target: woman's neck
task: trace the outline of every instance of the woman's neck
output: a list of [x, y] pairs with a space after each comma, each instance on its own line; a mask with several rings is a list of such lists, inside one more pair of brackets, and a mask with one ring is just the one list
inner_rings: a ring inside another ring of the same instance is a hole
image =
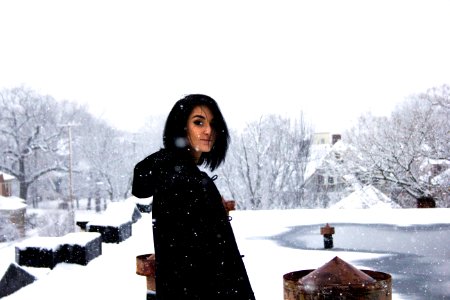
[[200, 161], [200, 158], [202, 153], [194, 150], [195, 149], [189, 149], [189, 152], [193, 159], [196, 164]]

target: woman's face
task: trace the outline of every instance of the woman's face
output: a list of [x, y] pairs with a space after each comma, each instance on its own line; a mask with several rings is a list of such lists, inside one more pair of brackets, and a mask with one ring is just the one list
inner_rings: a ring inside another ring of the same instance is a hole
[[190, 144], [193, 150], [193, 154], [196, 159], [200, 158], [201, 154], [204, 152], [209, 152], [211, 149], [215, 141], [215, 133], [211, 125], [214, 117], [208, 107], [203, 105], [201, 106], [195, 106], [188, 118], [187, 127], [187, 137]]

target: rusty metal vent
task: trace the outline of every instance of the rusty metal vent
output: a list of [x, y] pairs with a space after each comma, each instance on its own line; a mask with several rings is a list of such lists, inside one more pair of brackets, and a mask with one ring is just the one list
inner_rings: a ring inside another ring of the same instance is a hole
[[305, 286], [310, 286], [323, 287], [333, 285], [363, 285], [372, 284], [377, 281], [365, 273], [349, 264], [337, 256], [321, 267], [313, 271], [307, 275], [299, 279], [299, 283]]
[[392, 300], [392, 279], [390, 274], [368, 270], [359, 270], [344, 261], [338, 257], [336, 257], [321, 267], [315, 270], [306, 270], [296, 271], [288, 273], [283, 276], [284, 294], [284, 300], [382, 300]]

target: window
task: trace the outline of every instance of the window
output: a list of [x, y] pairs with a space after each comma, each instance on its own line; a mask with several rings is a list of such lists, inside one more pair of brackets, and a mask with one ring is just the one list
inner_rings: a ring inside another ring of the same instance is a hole
[[321, 175], [319, 175], [317, 176], [318, 184], [323, 185], [324, 183], [324, 177]]

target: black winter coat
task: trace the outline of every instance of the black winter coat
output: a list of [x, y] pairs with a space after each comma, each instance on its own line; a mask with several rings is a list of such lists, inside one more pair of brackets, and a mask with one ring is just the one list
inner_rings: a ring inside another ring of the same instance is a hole
[[212, 179], [205, 173], [200, 171], [191, 157], [181, 153], [175, 153], [163, 149], [144, 159], [135, 166], [132, 193], [135, 197], [144, 198], [153, 196], [152, 212], [153, 218], [153, 228], [156, 263], [156, 294], [158, 300], [181, 300], [185, 299], [214, 300], [226, 299], [247, 300], [255, 299], [229, 220], [223, 205], [221, 196]]

